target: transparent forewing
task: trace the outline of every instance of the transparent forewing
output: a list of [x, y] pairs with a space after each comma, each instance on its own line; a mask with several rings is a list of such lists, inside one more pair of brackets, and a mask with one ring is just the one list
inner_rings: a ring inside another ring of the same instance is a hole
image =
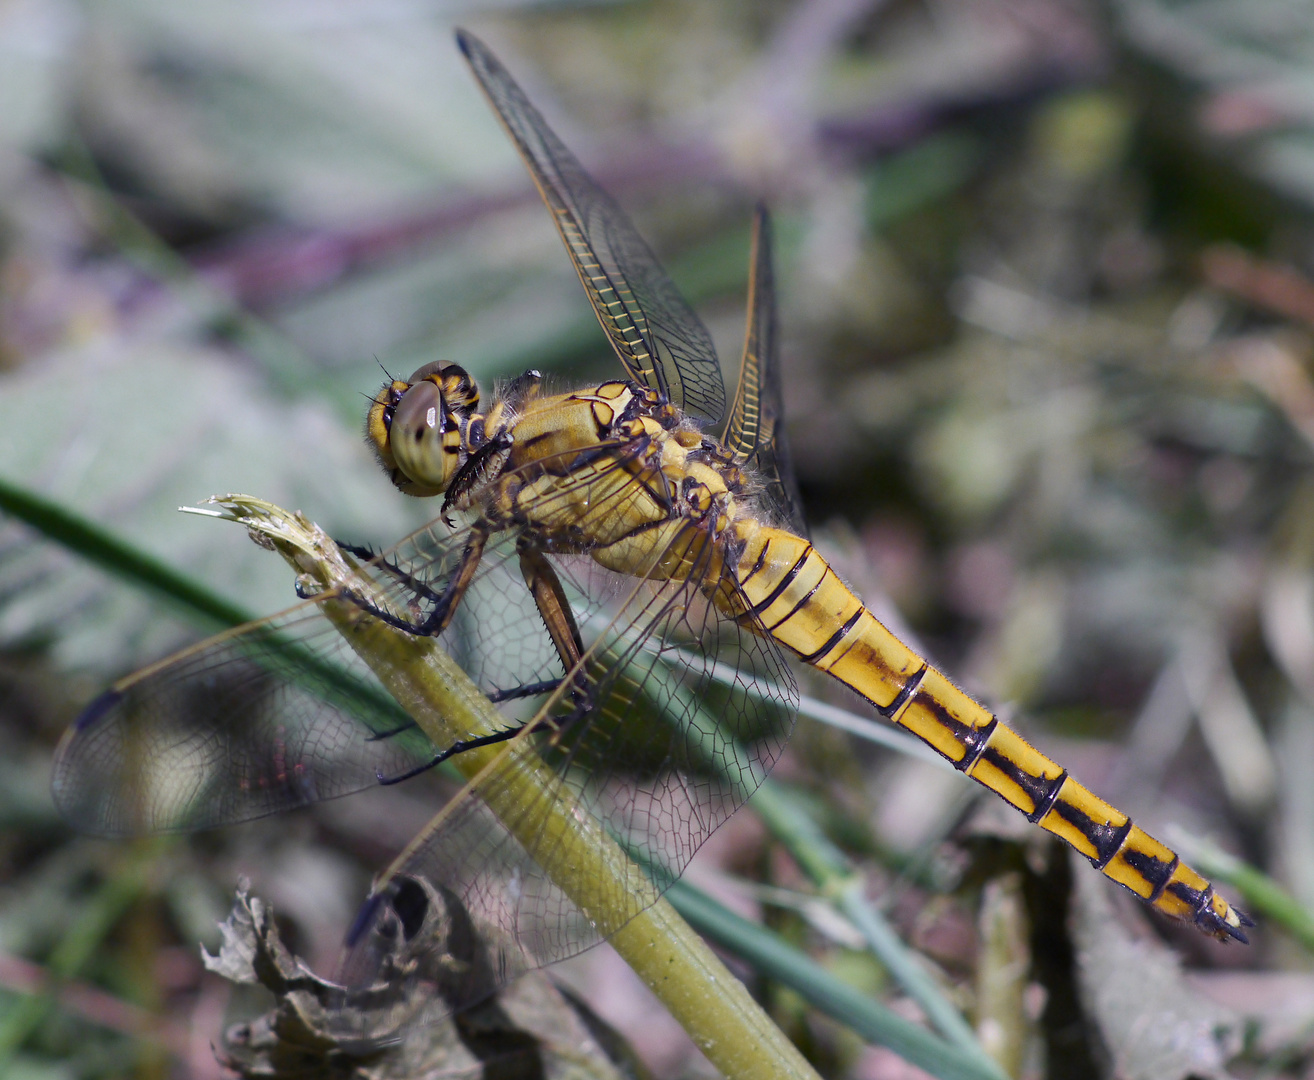
[[57, 752], [51, 790], [64, 817], [84, 831], [113, 835], [193, 829], [251, 819], [353, 792], [377, 783], [377, 776], [401, 773], [432, 756], [433, 749], [422, 735], [409, 729], [396, 738], [372, 738], [405, 726], [408, 719], [311, 602], [280, 615], [212, 638], [120, 682], [91, 704], [66, 735]]
[[[683, 580], [647, 580], [610, 574], [584, 559], [552, 557], [585, 644], [582, 697], [559, 694], [539, 725], [504, 749], [497, 765], [475, 783], [478, 795], [453, 805], [400, 869], [400, 881], [419, 878], [449, 887], [490, 952], [497, 982], [580, 951], [652, 903], [682, 871], [698, 847], [754, 791], [772, 766], [791, 730], [798, 694], [776, 643], [723, 614], [708, 598], [715, 585], [734, 597], [734, 584], [722, 577], [718, 555], [704, 533], [691, 522], [659, 556], [680, 548], [688, 574]], [[350, 978], [370, 980], [406, 922], [393, 909], [393, 886], [387, 886], [361, 914], [348, 971]], [[628, 854], [611, 880], [572, 878], [573, 851], [582, 830], [596, 844]]]
[[[281, 614], [213, 637], [122, 680], [91, 703], [66, 735], [56, 755], [52, 788], [60, 812], [83, 831], [119, 835], [198, 829], [255, 818], [355, 792], [409, 772], [430, 761], [437, 750], [349, 645], [322, 609], [329, 604], [359, 610], [331, 591]], [[512, 540], [490, 546], [441, 644], [489, 695], [561, 678], [562, 666], [523, 582]], [[359, 566], [359, 581], [399, 618], [419, 620], [442, 588], [463, 559], [470, 529], [452, 531], [439, 522], [412, 535], [394, 550]], [[403, 574], [395, 559], [408, 563]]]
[[594, 310], [631, 378], [657, 391], [685, 411], [718, 424], [725, 413], [725, 393], [720, 367], [710, 336], [620, 207], [601, 189], [549, 127], [500, 62], [476, 37], [458, 30], [458, 43], [521, 155], [553, 216]]
[[754, 217], [750, 265], [748, 317], [739, 381], [727, 424], [724, 441], [734, 454], [737, 463], [752, 468], [764, 483], [763, 497], [776, 517], [798, 535], [809, 535], [801, 511], [796, 480], [785, 435], [770, 221], [766, 208], [758, 207]]

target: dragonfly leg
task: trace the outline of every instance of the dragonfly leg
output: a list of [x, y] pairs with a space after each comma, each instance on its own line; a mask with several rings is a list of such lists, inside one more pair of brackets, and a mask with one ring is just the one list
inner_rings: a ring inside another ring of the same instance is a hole
[[368, 547], [350, 544], [335, 540], [337, 547], [354, 557], [373, 563], [384, 570], [418, 596], [435, 604], [440, 601], [442, 595], [426, 583], [403, 569], [393, 561], [380, 557]]
[[562, 679], [550, 679], [521, 685], [510, 689], [493, 691], [487, 694], [488, 699], [495, 704], [509, 700], [536, 696], [554, 691], [560, 686]]
[[[367, 546], [353, 544], [334, 538], [334, 544], [340, 549], [358, 559], [369, 561], [374, 559], [377, 553]], [[392, 565], [383, 560], [384, 565]]]
[[368, 742], [373, 742], [382, 741], [394, 737], [407, 731], [415, 729], [418, 725], [412, 720], [385, 731], [372, 734], [365, 740]]
[[[562, 679], [550, 679], [525, 684], [505, 690], [490, 691], [487, 695], [489, 701], [495, 704], [509, 700], [536, 696], [556, 690], [560, 686]], [[369, 736], [366, 741], [371, 742], [383, 741], [416, 728], [417, 724], [412, 720], [382, 732], [378, 732]]]
[[397, 784], [432, 769], [450, 758], [466, 751], [510, 740], [520, 733], [524, 728], [524, 723], [499, 732], [453, 743], [446, 749], [434, 755], [429, 761], [398, 775], [386, 776], [380, 772], [376, 773], [378, 783], [385, 786]]
[[584, 651], [582, 640], [569, 603], [557, 574], [541, 550], [522, 537], [517, 542], [517, 551], [523, 576], [566, 673], [576, 671], [574, 684], [569, 691], [577, 706], [586, 699], [587, 691], [580, 661]]
[[454, 524], [447, 515], [452, 506], [461, 506], [463, 501], [478, 484], [499, 457], [504, 457], [512, 445], [511, 436], [506, 432], [500, 432], [469, 455], [450, 482], [440, 512], [442, 519], [449, 527]]
[[[434, 604], [436, 612], [446, 602], [444, 594], [438, 593], [391, 561], [377, 557], [373, 551], [367, 547], [338, 542], [338, 547], [357, 558], [373, 561], [413, 592]], [[553, 609], [558, 613], [554, 620], [554, 626], [564, 621], [577, 657], [582, 650], [578, 635], [555, 573], [541, 554], [527, 556], [534, 564], [535, 582], [546, 579], [557, 603]], [[495, 704], [509, 700], [536, 696], [556, 690], [560, 685], [561, 679], [542, 680], [488, 693], [489, 700]], [[368, 741], [380, 741], [414, 728], [416, 724], [412, 722], [371, 736]], [[381, 612], [357, 598], [351, 597], [372, 613], [393, 623], [387, 612]], [[420, 634], [422, 624], [409, 624], [403, 628]], [[531, 592], [536, 591], [536, 584], [530, 583]], [[430, 615], [426, 624], [434, 617]], [[441, 629], [430, 633], [441, 633]]]
[[[437, 637], [447, 628], [469, 585], [478, 566], [489, 536], [488, 527], [480, 525], [473, 526], [459, 565], [440, 594], [419, 583], [415, 583], [420, 597], [431, 601], [433, 605], [426, 617], [417, 622], [395, 614], [374, 604], [353, 590], [343, 589], [339, 594], [341, 598], [351, 601], [371, 615], [396, 628], [418, 636]], [[414, 580], [402, 571], [390, 567], [408, 587]]]

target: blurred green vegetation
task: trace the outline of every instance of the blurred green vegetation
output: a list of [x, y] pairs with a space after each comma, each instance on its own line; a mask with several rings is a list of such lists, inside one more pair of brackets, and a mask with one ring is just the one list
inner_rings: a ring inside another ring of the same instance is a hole
[[[485, 387], [534, 365], [562, 384], [616, 372], [549, 221], [451, 44], [456, 20], [486, 37], [586, 164], [636, 218], [733, 363], [742, 329], [747, 221], [758, 198], [777, 214], [788, 429], [814, 538], [873, 609], [1146, 828], [1205, 835], [1270, 878], [1229, 887], [1282, 891], [1247, 948], [1220, 946], [1151, 915], [950, 774], [803, 719], [778, 778], [842, 851], [840, 863], [1000, 1059], [1025, 1076], [1304, 1075], [1313, 1059], [1314, 979], [1301, 913], [1314, 903], [1314, 207], [1314, 14], [1289, 0], [1001, 0], [707, 4], [680, 2], [451, 5], [423, 0], [343, 0], [333, 5], [20, 0], [0, 12], [0, 480], [54, 500], [246, 609], [269, 613], [296, 601], [287, 572], [237, 534], [174, 511], [214, 493], [247, 490], [311, 516], [337, 537], [381, 546], [434, 512], [393, 492], [361, 442], [364, 400], [384, 377], [438, 358], [461, 362]], [[145, 590], [113, 578], [10, 516], [0, 520], [0, 1074], [36, 1078], [210, 1076], [230, 990], [200, 968], [197, 941], [213, 946], [239, 873], [274, 904], [298, 953], [328, 966], [366, 882], [429, 816], [439, 795], [422, 781], [289, 817], [156, 846], [87, 841], [56, 819], [46, 786], [58, 734], [104, 684], [200, 632]], [[903, 1011], [917, 1012], [851, 921], [811, 903], [821, 883], [741, 814], [715, 837], [694, 880], [766, 923], [799, 956]], [[903, 1062], [745, 964], [741, 972], [826, 1077], [907, 1076]], [[660, 1075], [700, 1075], [694, 1052], [645, 1014], [642, 998], [595, 953], [567, 974]], [[804, 679], [804, 693], [859, 710], [825, 683]]]

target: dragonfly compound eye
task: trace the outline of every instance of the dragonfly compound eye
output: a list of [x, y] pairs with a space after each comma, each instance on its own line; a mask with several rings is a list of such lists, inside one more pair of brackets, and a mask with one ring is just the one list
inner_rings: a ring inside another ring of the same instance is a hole
[[390, 431], [396, 406], [405, 392], [409, 387], [409, 383], [394, 380], [384, 384], [372, 401], [366, 420], [366, 439], [374, 448], [385, 468], [391, 473], [397, 468], [389, 447]]
[[459, 417], [466, 417], [477, 409], [479, 401], [479, 392], [473, 380], [463, 367], [452, 362], [438, 361], [424, 365], [411, 375], [406, 385], [415, 385], [425, 381], [430, 381], [441, 388], [447, 410]]
[[427, 379], [411, 386], [401, 398], [393, 411], [388, 440], [388, 448], [402, 473], [414, 483], [433, 493], [444, 491], [458, 468], [461, 443], [459, 426], [450, 412], [442, 391], [435, 382]]

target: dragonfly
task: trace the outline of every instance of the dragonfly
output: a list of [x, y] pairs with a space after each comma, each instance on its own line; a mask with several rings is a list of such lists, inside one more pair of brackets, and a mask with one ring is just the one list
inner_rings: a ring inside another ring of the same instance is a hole
[[[498, 955], [479, 994], [530, 967], [572, 955], [597, 940], [598, 927], [543, 870], [560, 835], [540, 822], [556, 798], [596, 820], [635, 857], [635, 911], [677, 879], [697, 849], [762, 783], [789, 737], [798, 701], [790, 656], [845, 686], [1154, 908], [1222, 940], [1245, 940], [1250, 921], [1172, 851], [1068, 774], [885, 628], [809, 542], [784, 433], [770, 219], [762, 208], [753, 217], [747, 325], [738, 382], [729, 403], [712, 339], [618, 204], [585, 171], [493, 53], [471, 33], [457, 32], [460, 49], [542, 196], [624, 377], [560, 392], [533, 370], [503, 386], [484, 412], [477, 384], [459, 364], [440, 360], [381, 387], [368, 408], [367, 435], [384, 470], [403, 494], [443, 499], [435, 521], [382, 555], [348, 547], [369, 587], [325, 589], [281, 615], [225, 633], [121, 680], [87, 707], [58, 748], [52, 789], [59, 808], [80, 828], [114, 835], [208, 827], [257, 817], [470, 760], [489, 760], [371, 897], [349, 939], [359, 952], [417, 922], [415, 880], [438, 882]], [[336, 604], [418, 642], [438, 641], [499, 709], [504, 726], [434, 742], [390, 699], [325, 614]], [[506, 822], [525, 761], [549, 780]]]

